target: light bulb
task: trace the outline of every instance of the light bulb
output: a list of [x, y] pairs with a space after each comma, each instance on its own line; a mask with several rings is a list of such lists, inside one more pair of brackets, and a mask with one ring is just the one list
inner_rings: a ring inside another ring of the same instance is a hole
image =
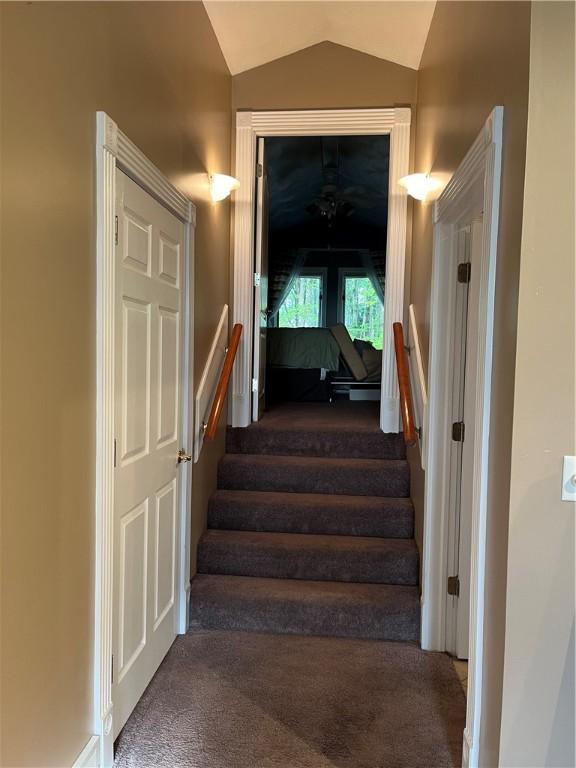
[[428, 174], [420, 173], [416, 173], [400, 178], [398, 183], [407, 190], [408, 194], [417, 200], [424, 201], [427, 197], [429, 193], [439, 188], [443, 184], [438, 180], [433, 178]]
[[231, 176], [223, 174], [209, 174], [209, 180], [210, 194], [213, 202], [217, 202], [223, 200], [229, 196], [231, 192], [239, 188], [240, 184], [238, 180]]

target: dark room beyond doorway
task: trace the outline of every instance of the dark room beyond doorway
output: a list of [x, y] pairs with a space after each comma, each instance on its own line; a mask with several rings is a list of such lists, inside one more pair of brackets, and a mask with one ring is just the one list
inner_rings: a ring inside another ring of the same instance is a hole
[[384, 306], [388, 204], [389, 135], [375, 136], [347, 136], [271, 137], [261, 141], [263, 200], [261, 223], [265, 233], [267, 268], [266, 336], [266, 404], [268, 408], [283, 402], [329, 402], [342, 399], [353, 401], [379, 401], [384, 327]]

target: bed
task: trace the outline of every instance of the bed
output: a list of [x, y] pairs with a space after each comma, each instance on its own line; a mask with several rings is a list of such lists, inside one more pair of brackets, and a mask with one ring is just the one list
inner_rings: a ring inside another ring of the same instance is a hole
[[335, 396], [346, 396], [352, 399], [375, 399], [380, 390], [381, 351], [374, 349], [370, 343], [352, 339], [344, 325], [339, 324], [330, 328], [269, 328], [267, 336], [267, 403], [283, 401], [329, 401]]

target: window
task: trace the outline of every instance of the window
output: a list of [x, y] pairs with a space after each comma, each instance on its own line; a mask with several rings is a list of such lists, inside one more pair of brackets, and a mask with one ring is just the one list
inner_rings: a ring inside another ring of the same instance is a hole
[[313, 273], [302, 271], [300, 275], [294, 280], [289, 292], [281, 306], [278, 315], [278, 327], [298, 328], [303, 327], [321, 327], [324, 323], [324, 290], [325, 274], [317, 271]]
[[340, 294], [341, 298], [340, 319], [346, 327], [352, 339], [359, 339], [369, 341], [378, 349], [382, 349], [383, 343], [383, 336], [384, 314], [383, 304], [370, 278], [364, 271], [341, 271], [340, 280], [341, 289]]

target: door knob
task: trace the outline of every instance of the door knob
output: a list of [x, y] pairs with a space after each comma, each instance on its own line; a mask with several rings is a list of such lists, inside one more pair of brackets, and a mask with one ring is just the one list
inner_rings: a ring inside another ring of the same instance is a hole
[[192, 460], [192, 455], [187, 453], [186, 454], [186, 450], [180, 449], [178, 453], [178, 463], [189, 462]]

